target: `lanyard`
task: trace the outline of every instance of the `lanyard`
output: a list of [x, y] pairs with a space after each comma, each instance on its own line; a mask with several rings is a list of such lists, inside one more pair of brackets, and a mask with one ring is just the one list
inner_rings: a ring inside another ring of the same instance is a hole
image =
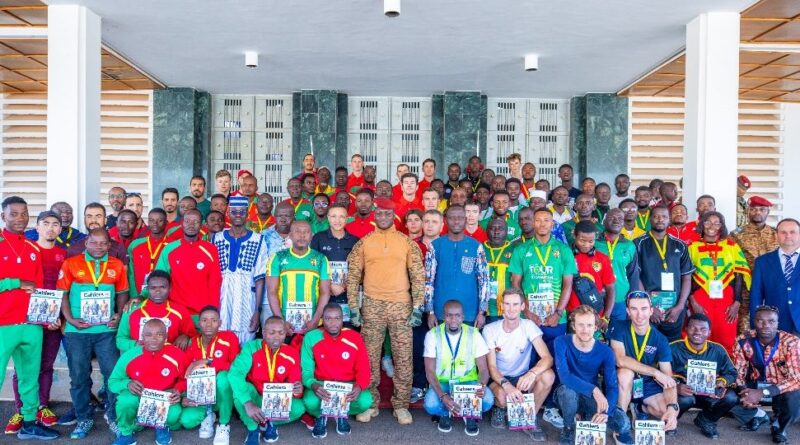
[[458, 340], [456, 344], [455, 351], [453, 348], [451, 343], [449, 334], [445, 332], [444, 334], [447, 341], [447, 344], [451, 354], [450, 379], [452, 380], [454, 377], [456, 362], [456, 358], [458, 354], [463, 334], [463, 327], [459, 335]]
[[717, 279], [718, 257], [718, 247], [716, 243], [713, 243], [710, 247], [707, 242], [704, 241], [704, 245], [707, 250], [712, 261], [713, 267], [713, 279]]
[[58, 241], [59, 241], [67, 247], [70, 247], [71, 242], [70, 244], [69, 240], [71, 239], [73, 230], [70, 226], [69, 226], [66, 234], [66, 238], [62, 240], [61, 235], [57, 236]]
[[265, 346], [264, 350], [265, 354], [266, 362], [268, 369], [269, 379], [270, 382], [274, 382], [274, 378], [277, 362], [277, 357], [280, 347], [275, 351], [271, 359], [269, 353], [269, 348]]
[[153, 251], [151, 241], [151, 237], [147, 237], [147, 243], [150, 259], [150, 265], [149, 270], [151, 273], [154, 269], [156, 259], [166, 243], [166, 236], [163, 236], [162, 239], [156, 247], [155, 252]]
[[270, 215], [263, 224], [262, 224], [260, 216], [257, 215], [256, 217], [258, 221], [259, 229], [259, 231], [263, 231], [265, 227], [267, 227], [274, 218], [274, 216]]
[[614, 241], [613, 244], [609, 242], [607, 237], [606, 236], [606, 241], [607, 247], [609, 254], [609, 259], [613, 261], [614, 257], [614, 252], [620, 237], [620, 235], [618, 235]]
[[[87, 268], [89, 269], [92, 281], [96, 289], [99, 289], [99, 285], [104, 277], [106, 273], [108, 264], [107, 262], [102, 262], [102, 268], [99, 277], [96, 273], [95, 270], [90, 261], [86, 261]], [[96, 260], [95, 263], [101, 262], [102, 261]]]
[[640, 228], [644, 230], [646, 227], [647, 222], [649, 219], [650, 214], [650, 210], [648, 209], [643, 219], [641, 214], [637, 212], [637, 217], [639, 224]]
[[548, 247], [544, 257], [542, 256], [541, 251], [540, 251], [538, 246], [534, 246], [535, 251], [540, 261], [542, 266], [546, 266], [552, 249], [552, 245], [551, 243]]
[[[489, 252], [490, 264], [497, 264], [506, 248], [511, 244], [507, 240], [502, 247], [496, 248], [489, 247]], [[495, 250], [497, 253], [497, 255], [494, 255]]]
[[219, 337], [215, 337], [210, 346], [209, 352], [207, 355], [205, 349], [203, 346], [202, 342], [202, 338], [200, 335], [197, 340], [198, 346], [200, 349], [202, 354], [202, 358], [205, 359], [209, 357], [213, 359], [214, 355], [215, 348], [218, 338]]
[[[140, 310], [145, 318], [151, 318], [149, 313], [147, 312], [145, 308], [148, 303], [151, 300], [145, 300], [145, 301], [140, 308]], [[171, 310], [170, 305], [168, 300], [166, 303], [166, 309], [167, 313], [166, 317], [168, 317]]]
[[765, 373], [764, 377], [766, 378], [767, 369], [773, 358], [775, 354], [778, 349], [780, 337], [777, 334], [774, 342], [771, 346], [771, 350], [769, 356], [765, 361], [764, 358], [764, 354], [763, 349], [759, 341], [755, 338], [752, 344], [761, 361], [764, 360], [764, 373]]
[[655, 245], [659, 255], [662, 261], [662, 266], [665, 271], [667, 270], [666, 254], [667, 246], [667, 235], [665, 235], [660, 246], [659, 243], [652, 234], [649, 234]]
[[637, 361], [641, 362], [642, 358], [644, 354], [649, 337], [652, 328], [649, 326], [647, 331], [645, 335], [640, 350], [637, 338], [632, 322], [630, 328], [631, 335], [634, 351]]
[[[301, 197], [297, 205], [292, 204], [294, 208], [294, 212], [297, 213], [297, 211], [299, 208], [303, 203], [303, 198]], [[290, 202], [291, 204], [291, 201]]]

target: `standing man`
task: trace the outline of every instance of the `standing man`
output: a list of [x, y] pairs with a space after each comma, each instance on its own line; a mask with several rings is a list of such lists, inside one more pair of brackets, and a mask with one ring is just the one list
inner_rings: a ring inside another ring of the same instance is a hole
[[480, 225], [485, 231], [490, 220], [499, 218], [505, 220], [508, 232], [506, 237], [510, 242], [520, 237], [521, 230], [516, 217], [513, 218], [508, 212], [510, 199], [509, 194], [505, 191], [501, 190], [494, 193], [492, 197], [492, 209], [490, 214], [485, 218], [480, 221]]
[[362, 238], [373, 231], [375, 228], [373, 209], [374, 199], [374, 193], [368, 189], [362, 189], [357, 192], [355, 205], [356, 209], [356, 213], [349, 220], [346, 225], [347, 232], [358, 238]]
[[624, 237], [632, 241], [647, 233], [637, 225], [637, 220], [638, 214], [636, 202], [632, 199], [626, 199], [618, 205], [623, 213], [623, 219], [624, 223], [621, 232]]
[[201, 213], [204, 221], [211, 209], [210, 201], [206, 197], [206, 181], [204, 177], [199, 175], [196, 175], [191, 178], [189, 187], [191, 196], [196, 200], [196, 207]]
[[201, 213], [195, 209], [186, 213], [182, 218], [181, 225], [183, 232], [183, 238], [168, 244], [163, 248], [155, 268], [170, 273], [173, 285], [171, 299], [187, 308], [197, 324], [200, 310], [207, 305], [219, 307], [220, 303], [220, 290], [222, 279], [220, 271], [218, 250], [213, 244], [199, 238], [201, 222]]
[[536, 166], [530, 162], [526, 162], [522, 167], [522, 183], [521, 192], [523, 197], [529, 202], [531, 197], [530, 193], [537, 188], [535, 186]]
[[559, 178], [561, 181], [561, 186], [565, 188], [568, 192], [568, 202], [571, 206], [577, 197], [581, 192], [578, 188], [574, 187], [574, 172], [573, 167], [569, 164], [564, 164], [559, 167], [558, 174]]
[[428, 314], [428, 327], [432, 329], [443, 319], [444, 302], [454, 300], [461, 302], [465, 321], [469, 324], [481, 329], [485, 323], [485, 315], [488, 308], [488, 291], [489, 277], [485, 253], [479, 242], [463, 234], [466, 221], [464, 207], [455, 204], [446, 210], [446, 218], [449, 229], [448, 234], [433, 241], [426, 254], [425, 261], [426, 280], [425, 285], [425, 310]]
[[[85, 238], [87, 236], [78, 230], [71, 227], [73, 220], [73, 209], [67, 202], [56, 202], [49, 209], [60, 216], [62, 231], [56, 239], [56, 245], [64, 249], [67, 249], [77, 242]], [[29, 239], [34, 242], [38, 240], [38, 233], [36, 227], [25, 231], [25, 236]]]
[[488, 239], [482, 244], [485, 254], [489, 276], [487, 314], [487, 324], [502, 319], [503, 311], [503, 297], [505, 289], [511, 288], [511, 274], [508, 269], [514, 249], [518, 244], [509, 242], [506, 238], [506, 223], [501, 219], [494, 219], [487, 225]]
[[144, 207], [142, 198], [139, 193], [127, 193], [125, 203], [125, 208], [131, 210], [137, 215], [136, 236], [137, 238], [144, 235], [147, 231], [147, 227], [142, 218], [142, 214]]
[[620, 203], [626, 199], [632, 198], [629, 193], [630, 183], [630, 177], [626, 174], [620, 174], [616, 176], [614, 185], [616, 190], [609, 201], [609, 205], [612, 207], [618, 207]]
[[688, 248], [682, 241], [666, 233], [669, 217], [667, 207], [659, 206], [651, 210], [649, 225], [651, 229], [648, 233], [634, 240], [640, 267], [641, 288], [650, 295], [653, 300], [652, 308], [653, 316], [652, 320], [658, 331], [671, 341], [680, 339], [685, 315], [686, 305], [691, 289], [692, 275], [695, 269], [690, 258]]
[[289, 197], [281, 202], [290, 204], [293, 210], [295, 219], [297, 220], [308, 221], [312, 218], [313, 210], [309, 201], [302, 197], [302, 192], [301, 181], [296, 178], [291, 178], [287, 184], [287, 192]]
[[688, 216], [688, 211], [685, 205], [677, 203], [670, 209], [670, 225], [667, 233], [681, 240], [688, 245], [700, 238], [696, 231], [696, 227], [691, 227], [687, 224]]
[[[23, 418], [21, 426], [17, 433], [18, 439], [36, 439], [47, 440], [57, 438], [60, 433], [37, 423], [37, 412], [40, 405], [39, 394], [39, 379], [42, 361], [43, 330], [40, 325], [26, 324], [30, 295], [36, 289], [44, 286], [42, 260], [39, 246], [24, 237], [24, 232], [29, 220], [27, 202], [17, 196], [9, 196], [2, 201], [2, 220], [5, 226], [0, 235], [0, 304], [0, 368], [6, 369], [9, 359], [13, 358], [15, 373], [18, 378], [19, 399], [23, 402], [20, 411]], [[5, 376], [4, 371], [0, 377], [0, 387]]]
[[404, 218], [406, 213], [410, 210], [414, 208], [424, 211], [422, 204], [417, 196], [418, 186], [417, 176], [413, 173], [406, 173], [401, 177], [402, 195], [395, 200], [396, 208], [395, 212], [400, 218]]
[[231, 188], [232, 178], [231, 173], [227, 170], [221, 169], [216, 172], [215, 177], [215, 194], [220, 194], [227, 198], [231, 192]]
[[126, 193], [126, 191], [121, 187], [116, 186], [109, 189], [108, 198], [109, 205], [112, 210], [112, 214], [108, 216], [106, 228], [108, 230], [116, 226], [116, 220], [120, 211], [124, 208]]
[[347, 280], [348, 268], [347, 259], [358, 239], [344, 229], [347, 218], [347, 207], [336, 204], [329, 208], [327, 217], [330, 227], [326, 230], [318, 233], [313, 236], [310, 247], [315, 251], [322, 253], [328, 259], [331, 280], [330, 291], [330, 301], [339, 304], [342, 308], [344, 325], [350, 325], [350, 311], [347, 296]]
[[445, 185], [444, 192], [444, 198], [449, 199], [452, 192], [459, 188], [459, 179], [461, 175], [461, 166], [457, 163], [451, 163], [448, 167], [447, 172], [448, 180]]
[[179, 222], [180, 216], [178, 210], [179, 193], [177, 189], [172, 187], [166, 187], [161, 194], [161, 206], [167, 214], [167, 230], [172, 229], [170, 228], [180, 226]]
[[272, 213], [274, 205], [274, 198], [268, 193], [263, 193], [258, 196], [256, 204], [256, 213], [254, 218], [248, 215], [247, 228], [251, 231], [259, 234], [272, 227], [275, 223], [275, 218]]
[[436, 161], [430, 158], [427, 159], [422, 162], [422, 169], [423, 177], [419, 180], [418, 187], [418, 193], [421, 198], [421, 194], [426, 190], [431, 187], [431, 182], [435, 179], [436, 165]]
[[347, 176], [346, 190], [351, 190], [355, 187], [358, 188], [362, 188], [365, 183], [363, 175], [364, 163], [363, 158], [361, 154], [357, 153], [351, 156], [351, 173]]
[[487, 241], [487, 236], [486, 232], [479, 224], [480, 207], [478, 203], [471, 202], [464, 205], [466, 216], [466, 222], [464, 231], [466, 235], [474, 239], [480, 243]]
[[[413, 419], [408, 409], [412, 384], [412, 328], [421, 324], [424, 298], [425, 274], [420, 251], [415, 242], [396, 230], [394, 226], [394, 203], [386, 198], [378, 198], [376, 202], [375, 218], [376, 230], [357, 242], [348, 258], [347, 292], [352, 324], [356, 327], [363, 324], [362, 331], [369, 355], [371, 371], [370, 391], [373, 400], [370, 409], [357, 417], [359, 422], [368, 422], [377, 415], [380, 396], [377, 387], [380, 381], [380, 363], [387, 329], [396, 371], [393, 378], [394, 392], [391, 400], [394, 410], [393, 414], [401, 425], [411, 424]], [[359, 285], [363, 285], [363, 301], [359, 301]]]
[[678, 200], [678, 189], [676, 184], [672, 182], [666, 182], [661, 185], [660, 189], [660, 193], [661, 199], [660, 204], [664, 205], [671, 211], [676, 205], [680, 204]]
[[[84, 212], [84, 225], [88, 233], [94, 229], [106, 227], [106, 209], [101, 203], [94, 202], [86, 205]], [[127, 261], [127, 250], [122, 244], [112, 239], [109, 251], [109, 255], [119, 259], [124, 262]], [[85, 247], [86, 239], [85, 237], [74, 243], [68, 248], [66, 248], [67, 254], [67, 258], [84, 254], [86, 246]]]
[[[292, 223], [294, 220], [294, 212], [291, 205], [282, 201], [275, 208], [275, 224], [271, 227], [261, 233], [265, 241], [267, 248], [266, 256], [269, 260], [277, 252], [291, 247], [292, 241], [289, 235]], [[262, 325], [269, 316], [274, 315], [270, 308], [268, 290], [267, 288], [261, 299], [260, 321]]]
[[[108, 233], [111, 240], [121, 245], [125, 249], [126, 254], [132, 242], [136, 239], [135, 228], [137, 219], [136, 214], [132, 211], [124, 208], [120, 213], [117, 219], [117, 225], [111, 230]], [[128, 259], [127, 257], [122, 261], [127, 264]]]
[[315, 156], [311, 153], [306, 153], [302, 160], [302, 169], [300, 173], [296, 175], [297, 178], [301, 178], [308, 174], [310, 174], [314, 176], [316, 182], [317, 171], [315, 163]]
[[574, 211], [570, 208], [570, 198], [568, 189], [562, 186], [558, 186], [551, 192], [550, 197], [553, 202], [546, 207], [552, 212], [555, 221], [562, 225], [574, 217], [575, 215]]
[[329, 226], [327, 215], [330, 204], [330, 198], [325, 193], [318, 193], [312, 197], [313, 214], [314, 214], [310, 222], [312, 230], [312, 235], [326, 230], [330, 227]]
[[521, 181], [523, 177], [522, 176], [522, 159], [520, 153], [512, 153], [507, 156], [508, 174], [509, 178], [515, 178]]
[[627, 318], [625, 299], [632, 287], [638, 289], [640, 278], [639, 262], [634, 243], [622, 236], [620, 232], [623, 225], [623, 212], [617, 208], [611, 208], [605, 218], [604, 223], [604, 231], [598, 235], [598, 239], [594, 247], [609, 258], [615, 275], [615, 303], [611, 314], [605, 314], [607, 321], [619, 321]]
[[575, 236], [574, 232], [576, 224], [581, 221], [589, 221], [595, 225], [597, 233], [602, 233], [604, 229], [602, 222], [594, 216], [595, 206], [593, 196], [583, 193], [576, 198], [574, 208], [576, 213], [575, 217], [566, 222], [562, 225], [567, 239], [567, 244], [571, 246], [575, 243]]
[[402, 187], [402, 177], [406, 174], [411, 172], [409, 164], [402, 163], [397, 165], [396, 170], [396, 176], [398, 183], [392, 187], [392, 199], [396, 201], [398, 199], [402, 196], [403, 192]]
[[646, 232], [650, 231], [650, 218], [651, 210], [652, 192], [650, 188], [646, 186], [640, 186], [635, 190], [634, 200], [637, 207], [637, 211], [635, 223], [638, 228]]
[[129, 259], [128, 268], [128, 278], [131, 289], [131, 298], [135, 299], [143, 295], [146, 288], [147, 276], [154, 271], [160, 256], [167, 244], [167, 240], [165, 235], [166, 219], [166, 213], [163, 209], [155, 208], [148, 213], [148, 225], [150, 232], [148, 236], [134, 240], [130, 245], [128, 249], [128, 255]]
[[744, 197], [745, 194], [751, 186], [750, 180], [746, 176], [742, 175], [737, 178], [737, 202], [736, 225], [737, 228], [742, 226], [747, 222], [748, 202]]
[[214, 235], [212, 242], [219, 253], [219, 267], [221, 271], [220, 310], [221, 330], [232, 331], [236, 336], [241, 344], [254, 339], [259, 323], [259, 308], [264, 289], [265, 274], [268, 259], [266, 243], [261, 235], [246, 229], [248, 202], [246, 197], [236, 196], [229, 199], [228, 213], [231, 223], [231, 228]]

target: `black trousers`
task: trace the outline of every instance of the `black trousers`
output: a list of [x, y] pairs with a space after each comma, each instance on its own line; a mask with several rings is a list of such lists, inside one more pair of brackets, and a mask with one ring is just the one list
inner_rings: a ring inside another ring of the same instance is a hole
[[778, 422], [780, 431], [784, 431], [786, 427], [800, 419], [800, 390], [796, 390], [774, 396], [772, 399], [772, 405], [773, 413]]
[[734, 390], [728, 390], [722, 399], [718, 399], [706, 396], [697, 395], [687, 396], [678, 395], [678, 402], [680, 409], [679, 416], [683, 415], [685, 412], [694, 407], [700, 408], [703, 416], [707, 421], [716, 422], [740, 402], [738, 396]]

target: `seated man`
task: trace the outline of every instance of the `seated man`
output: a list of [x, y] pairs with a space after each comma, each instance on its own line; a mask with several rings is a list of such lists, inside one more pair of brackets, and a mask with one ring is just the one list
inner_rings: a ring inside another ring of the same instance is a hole
[[[486, 359], [488, 348], [478, 330], [473, 327], [463, 323], [464, 317], [462, 304], [456, 300], [448, 300], [443, 307], [444, 322], [430, 330], [425, 336], [423, 353], [426, 375], [430, 388], [425, 395], [424, 408], [431, 415], [439, 416], [438, 429], [442, 432], [450, 432], [452, 428], [452, 415], [459, 415], [461, 408], [451, 393], [453, 384], [472, 385], [481, 385], [476, 395], [482, 399], [481, 412], [487, 412], [493, 406], [494, 398], [491, 391], [486, 391], [486, 385], [490, 378]], [[465, 419], [465, 433], [471, 437], [479, 434], [477, 419]]]
[[168, 445], [172, 442], [170, 428], [174, 429], [179, 426], [181, 393], [186, 390], [186, 381], [184, 377], [186, 366], [185, 353], [175, 346], [166, 344], [167, 329], [161, 319], [151, 319], [145, 325], [142, 334], [142, 345], [137, 345], [122, 355], [113, 370], [108, 383], [109, 390], [117, 395], [115, 408], [120, 433], [113, 445], [134, 445], [136, 441], [133, 435], [137, 428], [136, 421], [141, 394], [144, 389], [170, 392], [170, 404], [165, 427], [156, 429], [155, 438], [157, 445]]
[[[711, 322], [705, 314], [694, 314], [688, 318], [685, 338], [671, 342], [673, 375], [677, 382], [678, 403], [680, 407], [679, 417], [691, 408], [696, 407], [701, 409], [694, 419], [694, 423], [699, 427], [703, 435], [712, 439], [718, 438], [717, 421], [738, 404], [738, 398], [735, 391], [726, 389], [736, 380], [736, 372], [726, 350], [722, 345], [707, 340], [711, 329]], [[713, 380], [706, 380], [714, 386], [713, 395], [703, 390], [697, 379], [698, 375], [694, 372], [689, 376], [689, 361], [702, 361], [696, 365], [714, 365], [715, 372]]]
[[[492, 417], [492, 427], [501, 428], [505, 427], [506, 403], [507, 397], [518, 403], [523, 401], [522, 392], [534, 394], [535, 408], [537, 413], [552, 387], [555, 377], [552, 369], [553, 359], [542, 337], [542, 332], [533, 321], [520, 318], [524, 302], [521, 288], [506, 288], [501, 296], [502, 306], [502, 319], [489, 324], [483, 329], [483, 336], [488, 348], [487, 360], [489, 373], [492, 381], [490, 388], [494, 396], [495, 406]], [[546, 441], [546, 435], [538, 424], [531, 429], [525, 430], [535, 441]], [[534, 349], [539, 360], [531, 367]]]
[[626, 301], [628, 320], [616, 322], [609, 327], [608, 336], [612, 348], [615, 354], [618, 370], [617, 374], [619, 386], [618, 406], [625, 411], [633, 397], [636, 420], [646, 420], [648, 414], [664, 421], [666, 434], [673, 435], [677, 427], [677, 418], [680, 408], [677, 402], [676, 384], [672, 378], [671, 359], [671, 350], [665, 336], [651, 326], [650, 318], [653, 313], [653, 307], [648, 293], [643, 291], [633, 291], [628, 294]]
[[[292, 346], [284, 344], [287, 334], [283, 318], [272, 316], [265, 321], [262, 329], [263, 339], [256, 339], [244, 344], [241, 352], [234, 361], [229, 372], [229, 380], [233, 390], [235, 407], [248, 432], [245, 445], [259, 445], [259, 425], [266, 425], [263, 435], [264, 441], [271, 443], [278, 440], [279, 434], [276, 425], [290, 423], [300, 418], [306, 410], [302, 400], [303, 390], [299, 351]], [[265, 418], [261, 409], [264, 383], [290, 383], [294, 385], [288, 420], [275, 421]]]
[[[336, 303], [329, 303], [324, 306], [322, 316], [323, 326], [306, 333], [303, 339], [301, 357], [302, 380], [306, 390], [303, 397], [303, 401], [309, 414], [316, 418], [312, 434], [313, 438], [324, 438], [327, 434], [327, 418], [321, 415], [321, 400], [329, 400], [332, 395], [322, 387], [325, 381], [353, 383], [352, 391], [344, 397], [349, 404], [349, 415], [358, 415], [371, 407], [373, 399], [369, 391], [364, 391], [370, 386], [370, 367], [369, 358], [364, 341], [358, 332], [343, 327], [343, 315], [341, 306]], [[347, 435], [351, 431], [347, 418], [337, 418], [336, 430], [339, 435]]]
[[[228, 376], [228, 371], [240, 351], [239, 341], [236, 333], [229, 331], [220, 331], [221, 320], [219, 310], [213, 306], [207, 306], [201, 309], [199, 316], [200, 335], [195, 336], [190, 342], [186, 353], [187, 359], [190, 363], [186, 372], [187, 377], [196, 369], [204, 367], [210, 367], [215, 369], [216, 379], [216, 395], [214, 407], [199, 406], [184, 398], [180, 422], [185, 429], [192, 429], [200, 425], [199, 436], [202, 440], [214, 437], [214, 445], [225, 445], [229, 444], [230, 428], [230, 420], [234, 404], [232, 391]], [[214, 433], [214, 411], [219, 412], [219, 423]]]
[[[556, 362], [556, 370], [560, 383], [555, 392], [555, 398], [564, 418], [564, 426], [560, 435], [560, 445], [572, 445], [575, 441], [575, 415], [579, 414], [582, 420], [597, 423], [608, 423], [615, 434], [614, 438], [617, 444], [634, 444], [630, 431], [630, 423], [623, 409], [617, 406], [618, 391], [616, 363], [613, 351], [605, 344], [595, 339], [599, 318], [594, 309], [587, 305], [580, 305], [569, 314], [573, 334], [565, 334], [557, 338], [554, 343]], [[599, 374], [603, 375], [604, 390], [599, 387]]]
[[197, 334], [190, 312], [182, 306], [176, 303], [168, 301], [171, 287], [171, 279], [169, 273], [157, 269], [148, 275], [146, 284], [149, 292], [149, 297], [136, 308], [123, 314], [116, 336], [116, 347], [123, 353], [140, 343], [143, 326], [150, 319], [157, 318], [163, 321], [167, 329], [167, 343], [173, 344], [183, 350], [188, 346], [191, 338]]
[[[775, 421], [771, 427], [772, 441], [779, 444], [787, 443], [786, 427], [800, 419], [800, 371], [797, 366], [800, 361], [800, 338], [778, 329], [779, 313], [774, 306], [761, 306], [755, 309], [753, 323], [756, 329], [740, 337], [734, 345], [733, 360], [737, 374], [736, 385], [742, 389], [739, 393], [741, 404], [746, 408], [755, 409], [764, 398], [771, 397]], [[763, 422], [755, 420], [764, 416], [755, 416], [750, 425], [756, 422], [755, 428], [745, 428], [754, 431]]]

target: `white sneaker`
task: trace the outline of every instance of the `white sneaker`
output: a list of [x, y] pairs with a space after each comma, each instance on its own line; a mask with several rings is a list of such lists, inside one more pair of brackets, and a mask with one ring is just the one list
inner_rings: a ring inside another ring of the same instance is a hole
[[214, 430], [215, 416], [212, 409], [210, 410], [202, 422], [199, 428], [199, 438], [204, 439], [208, 439], [214, 436]]
[[214, 437], [213, 445], [229, 445], [230, 433], [230, 425], [218, 425], [216, 429], [216, 433]]
[[384, 356], [381, 361], [381, 366], [389, 378], [393, 378], [395, 371], [395, 370], [391, 356]]
[[554, 427], [558, 429], [563, 429], [564, 425], [564, 421], [557, 408], [544, 408], [543, 419], [549, 423]]

